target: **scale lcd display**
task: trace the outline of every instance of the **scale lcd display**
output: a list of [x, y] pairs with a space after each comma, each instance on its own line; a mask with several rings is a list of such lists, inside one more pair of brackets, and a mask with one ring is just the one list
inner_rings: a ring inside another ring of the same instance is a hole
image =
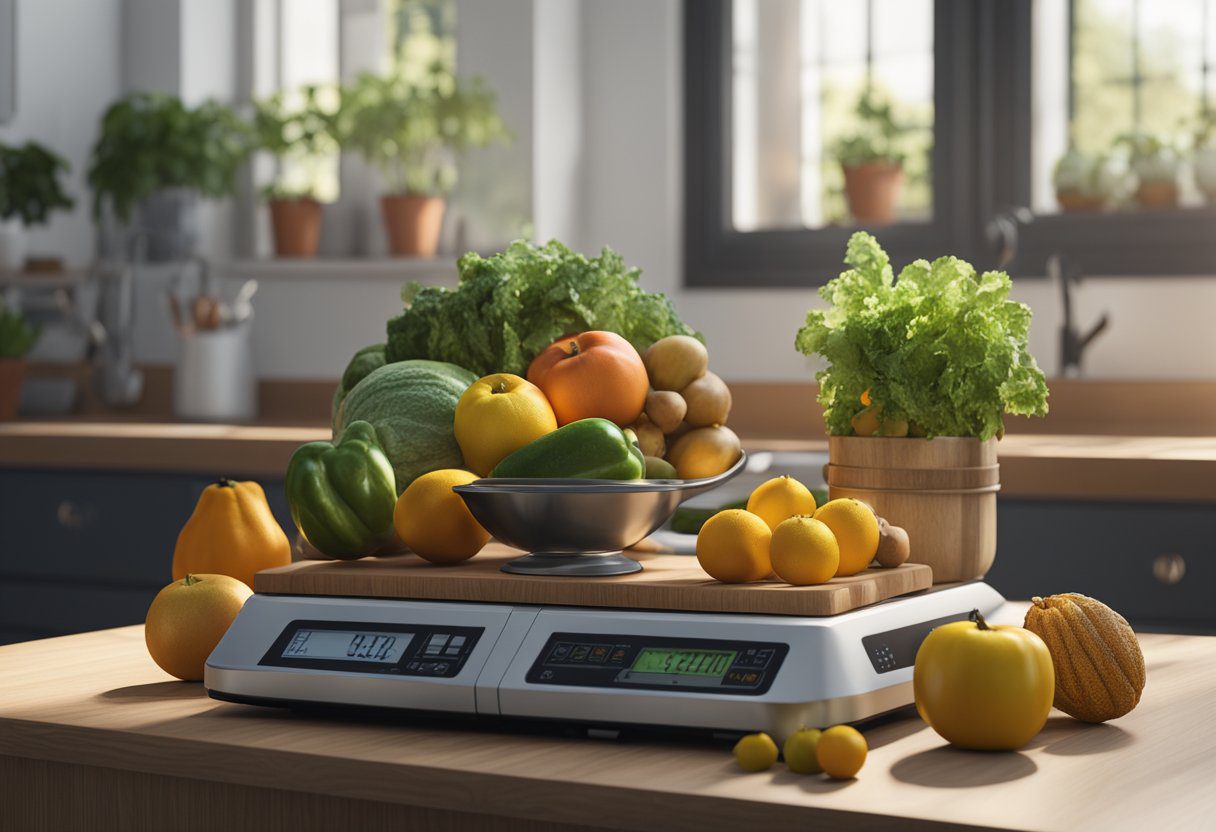
[[736, 651], [687, 649], [676, 649], [656, 647], [646, 647], [641, 650], [630, 668], [631, 673], [659, 673], [680, 676], [686, 676], [722, 679], [737, 657]]
[[288, 659], [299, 658], [330, 660], [349, 660], [390, 664], [395, 663], [401, 659], [413, 639], [413, 635], [409, 633], [301, 628], [295, 632], [281, 652], [281, 658]]

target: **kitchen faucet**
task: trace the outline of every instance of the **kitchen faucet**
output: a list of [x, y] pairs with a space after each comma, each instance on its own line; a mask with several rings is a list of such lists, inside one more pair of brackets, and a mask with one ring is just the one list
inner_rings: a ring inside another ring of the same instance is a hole
[[1063, 309], [1063, 318], [1060, 328], [1060, 375], [1075, 378], [1081, 376], [1083, 355], [1088, 345], [1109, 325], [1109, 315], [1104, 312], [1095, 324], [1084, 334], [1079, 333], [1073, 318], [1073, 307], [1072, 288], [1080, 283], [1082, 277], [1076, 264], [1057, 252], [1047, 259], [1047, 275], [1060, 286]]

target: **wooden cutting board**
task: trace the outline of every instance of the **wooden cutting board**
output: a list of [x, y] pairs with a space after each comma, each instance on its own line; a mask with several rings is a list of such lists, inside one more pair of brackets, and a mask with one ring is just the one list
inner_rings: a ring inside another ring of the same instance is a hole
[[927, 566], [909, 563], [894, 569], [876, 569], [816, 586], [796, 587], [774, 580], [729, 586], [708, 578], [693, 556], [632, 552], [628, 554], [645, 565], [642, 572], [622, 576], [589, 578], [509, 575], [500, 571], [501, 564], [522, 554], [518, 551], [492, 541], [476, 558], [454, 566], [436, 567], [410, 554], [350, 561], [304, 561], [258, 573], [254, 586], [259, 593], [486, 602], [515, 604], [822, 616], [838, 614], [907, 593], [927, 589], [932, 585], [932, 570]]

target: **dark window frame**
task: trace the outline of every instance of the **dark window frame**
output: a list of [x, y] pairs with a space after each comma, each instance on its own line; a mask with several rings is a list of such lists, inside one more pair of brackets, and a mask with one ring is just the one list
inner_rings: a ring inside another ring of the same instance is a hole
[[[932, 222], [900, 223], [874, 230], [897, 268], [916, 258], [955, 254], [985, 269], [997, 266], [1005, 240], [988, 238], [993, 219], [1031, 203], [1031, 3], [1016, 1], [977, 3], [970, 0], [936, 0], [934, 8], [935, 78]], [[785, 288], [818, 286], [838, 274], [848, 236], [862, 226], [736, 231], [730, 225], [730, 0], [684, 0], [684, 285], [690, 288]], [[1152, 211], [1038, 215], [1016, 222], [1015, 258], [1006, 266], [1015, 277], [1042, 276], [1050, 254], [1064, 253], [1086, 273], [1106, 276], [1209, 275], [1216, 264], [1216, 210], [1215, 206]]]

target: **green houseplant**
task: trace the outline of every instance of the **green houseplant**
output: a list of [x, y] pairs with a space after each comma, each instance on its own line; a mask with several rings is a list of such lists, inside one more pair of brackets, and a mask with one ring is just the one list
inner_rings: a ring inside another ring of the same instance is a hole
[[868, 89], [859, 97], [855, 110], [858, 121], [858, 129], [836, 141], [833, 150], [834, 156], [841, 165], [845, 181], [845, 194], [850, 212], [857, 222], [880, 225], [892, 223], [903, 185], [905, 155], [901, 149], [901, 141], [909, 130], [895, 119], [892, 103], [881, 97], [872, 89]]
[[388, 189], [380, 201], [391, 252], [396, 255], [432, 255], [436, 252], [445, 206], [444, 198], [458, 180], [457, 158], [463, 151], [510, 137], [498, 114], [495, 94], [479, 78], [459, 79], [437, 63], [421, 82], [410, 83], [399, 75], [380, 76], [364, 73], [342, 96], [343, 141], [382, 171]]
[[38, 337], [38, 331], [28, 324], [20, 313], [10, 309], [0, 301], [0, 421], [8, 421], [16, 418], [26, 367], [26, 356], [32, 348]]
[[[255, 103], [253, 125], [255, 146], [275, 157], [279, 165], [278, 176], [262, 191], [269, 204], [276, 254], [280, 257], [311, 257], [315, 255], [319, 241], [322, 211], [318, 185], [324, 160], [338, 152], [337, 127], [338, 108], [336, 90], [310, 85], [293, 94], [278, 93]], [[328, 106], [326, 98], [336, 99]]]
[[1206, 109], [1198, 115], [1194, 128], [1193, 139], [1193, 166], [1196, 185], [1209, 203], [1216, 202], [1216, 112]]
[[1178, 176], [1181, 163], [1181, 155], [1172, 143], [1158, 136], [1144, 132], [1130, 132], [1122, 135], [1114, 141], [1115, 149], [1122, 149], [1126, 154], [1129, 165], [1137, 180], [1134, 196], [1137, 203], [1144, 208], [1171, 208], [1177, 206], [1179, 195]]
[[25, 231], [30, 227], [46, 223], [54, 210], [70, 210], [75, 202], [65, 194], [60, 185], [59, 176], [69, 170], [69, 165], [64, 159], [37, 142], [29, 142], [21, 146], [0, 145], [0, 270], [17, 271], [25, 266]]
[[819, 290], [827, 308], [812, 309], [795, 339], [796, 350], [827, 362], [817, 376], [829, 441], [828, 484], [831, 498], [851, 497], [863, 500], [894, 525], [908, 530], [914, 561], [932, 566], [936, 582], [977, 579], [991, 566], [996, 550], [996, 491], [999, 486], [995, 441], [1003, 434], [1003, 415], [1046, 415], [1048, 386], [1028, 347], [1031, 309], [1009, 298], [1012, 281], [1003, 271], [978, 274], [970, 264], [953, 257], [914, 261], [895, 275], [885, 252], [871, 235], [858, 231], [849, 241], [845, 263], [851, 267]]
[[197, 197], [222, 198], [233, 193], [235, 172], [249, 152], [249, 128], [229, 107], [211, 100], [196, 107], [187, 107], [177, 96], [161, 93], [143, 92], [129, 94], [110, 106], [103, 115], [100, 134], [93, 148], [87, 178], [94, 193], [93, 214], [100, 221], [107, 208], [114, 218], [136, 236], [145, 238], [149, 260], [179, 259], [191, 255], [197, 236], [196, 217]]

